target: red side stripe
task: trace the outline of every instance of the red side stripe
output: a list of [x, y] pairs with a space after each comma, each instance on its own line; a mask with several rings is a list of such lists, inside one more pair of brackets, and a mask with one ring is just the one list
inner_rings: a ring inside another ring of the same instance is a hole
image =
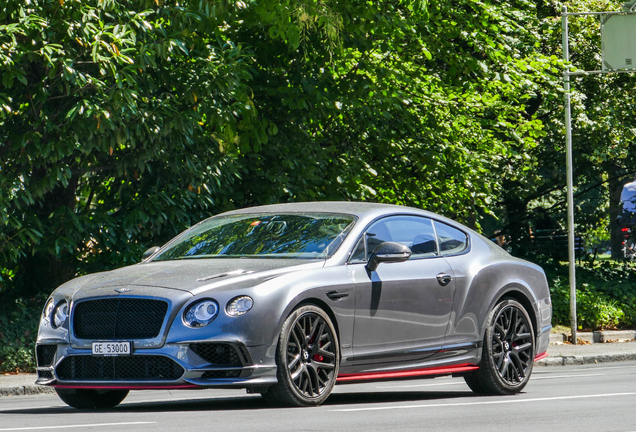
[[461, 364], [457, 365], [444, 367], [402, 371], [380, 372], [361, 373], [349, 374], [340, 374], [337, 378], [337, 382], [357, 381], [366, 380], [376, 380], [419, 376], [436, 375], [447, 375], [447, 374], [477, 370], [479, 367], [473, 364]]
[[546, 351], [535, 356], [534, 361], [537, 361], [542, 359], [548, 357], [549, 354]]

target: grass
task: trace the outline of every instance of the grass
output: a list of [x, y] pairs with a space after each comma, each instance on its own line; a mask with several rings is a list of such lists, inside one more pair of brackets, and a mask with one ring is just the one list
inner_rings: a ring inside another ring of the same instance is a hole
[[561, 325], [557, 324], [552, 327], [551, 332], [553, 334], [558, 334], [567, 333], [567, 334], [571, 333], [571, 329], [569, 326]]

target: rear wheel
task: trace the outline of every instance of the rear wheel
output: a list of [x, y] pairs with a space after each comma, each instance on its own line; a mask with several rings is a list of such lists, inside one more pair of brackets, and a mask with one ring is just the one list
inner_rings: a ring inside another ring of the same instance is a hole
[[535, 343], [534, 333], [530, 318], [525, 309], [520, 303], [512, 299], [504, 299], [496, 305], [489, 315], [488, 323], [483, 342], [482, 359], [478, 370], [465, 376], [465, 381], [474, 392], [479, 394], [494, 395], [514, 394], [519, 392], [527, 385], [532, 371], [534, 359]]
[[267, 402], [274, 405], [293, 406], [315, 406], [324, 402], [330, 394], [335, 384], [339, 366], [339, 345], [335, 329], [328, 315], [321, 308], [311, 305], [298, 308], [287, 318], [280, 332], [276, 355], [278, 383], [268, 388], [262, 395]]
[[130, 390], [106, 390], [84, 389], [72, 389], [56, 388], [56, 391], [61, 400], [71, 407], [79, 409], [98, 409], [111, 408], [116, 406], [124, 400], [128, 394]]

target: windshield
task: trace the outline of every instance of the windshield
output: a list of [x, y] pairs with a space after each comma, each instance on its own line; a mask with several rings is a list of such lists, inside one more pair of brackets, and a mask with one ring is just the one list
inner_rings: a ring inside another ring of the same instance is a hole
[[320, 213], [316, 214], [263, 214], [237, 215], [212, 218], [192, 227], [165, 248], [153, 261], [205, 258], [232, 257], [323, 259], [329, 257], [337, 250], [356, 220], [352, 215]]

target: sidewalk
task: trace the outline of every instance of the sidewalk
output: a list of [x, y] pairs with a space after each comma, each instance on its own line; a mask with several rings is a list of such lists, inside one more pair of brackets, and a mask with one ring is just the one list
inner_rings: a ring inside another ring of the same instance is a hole
[[24, 374], [10, 375], [0, 374], [0, 397], [5, 396], [17, 396], [41, 394], [55, 394], [55, 390], [50, 387], [35, 385], [35, 382], [37, 378], [37, 374]]
[[590, 364], [636, 360], [636, 340], [625, 342], [599, 343], [594, 343], [583, 345], [558, 344], [549, 346], [548, 351], [549, 356], [535, 363], [538, 366], [554, 366]]
[[[632, 340], [628, 342], [594, 343], [583, 345], [553, 344], [549, 346], [548, 351], [549, 356], [535, 363], [536, 366], [557, 366], [590, 364], [636, 360], [636, 341]], [[37, 378], [37, 374], [28, 374], [8, 375], [0, 374], [0, 396], [13, 396], [43, 394], [55, 394], [55, 390], [51, 387], [39, 386], [34, 384]], [[619, 338], [609, 338], [605, 340], [615, 340]]]

